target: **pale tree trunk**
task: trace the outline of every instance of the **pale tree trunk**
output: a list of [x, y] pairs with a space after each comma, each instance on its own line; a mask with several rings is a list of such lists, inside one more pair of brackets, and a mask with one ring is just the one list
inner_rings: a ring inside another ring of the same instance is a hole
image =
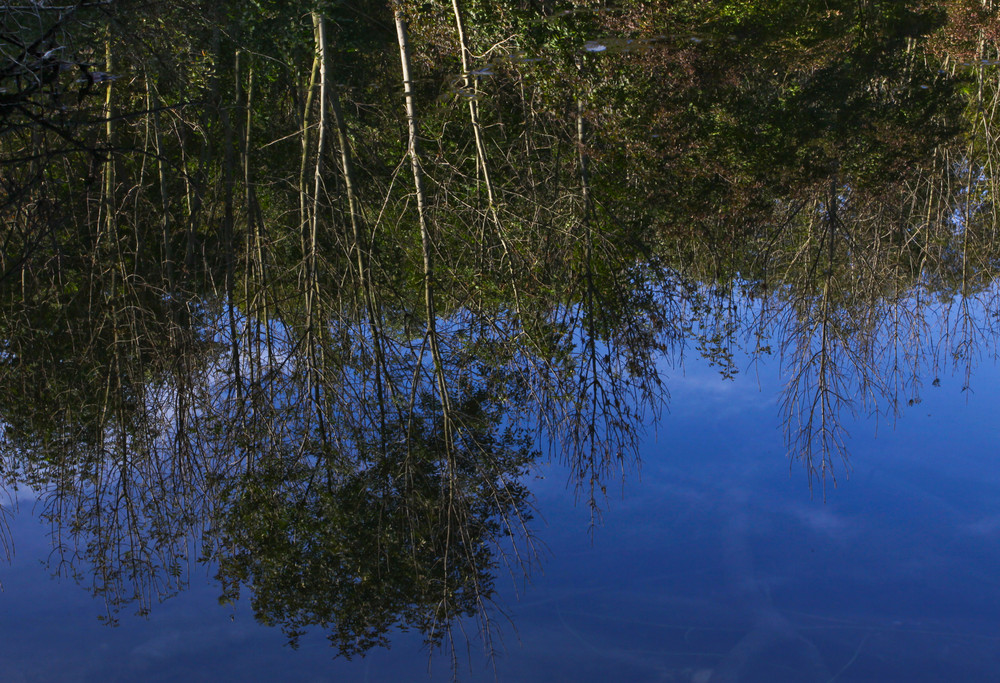
[[[471, 123], [473, 130], [477, 156], [477, 165], [487, 193], [487, 208], [503, 250], [515, 303], [516, 312], [520, 311], [519, 296], [514, 275], [511, 249], [497, 211], [494, 188], [487, 159], [486, 148], [479, 116], [476, 87], [476, 80], [471, 73], [470, 60], [471, 51], [468, 46], [463, 18], [458, 0], [452, 0], [452, 4], [459, 42], [464, 86], [468, 94], [468, 104]], [[480, 239], [481, 245], [486, 240]]]
[[450, 456], [452, 449], [452, 427], [451, 412], [443, 361], [439, 347], [436, 323], [432, 237], [426, 213], [426, 202], [419, 144], [419, 130], [413, 92], [413, 82], [410, 66], [410, 54], [405, 19], [397, 6], [395, 12], [395, 21], [400, 52], [409, 140], [408, 146], [415, 191], [422, 245], [426, 326], [425, 335], [430, 348], [440, 397], [443, 416], [445, 446]]
[[299, 198], [299, 222], [301, 249], [303, 264], [301, 280], [305, 280], [304, 275], [308, 252], [307, 237], [309, 222], [309, 207], [307, 179], [308, 163], [311, 142], [310, 137], [311, 119], [316, 83], [319, 73], [320, 54], [316, 50], [309, 77], [301, 123], [301, 145], [302, 149], [298, 182]]
[[[425, 314], [426, 318], [425, 341], [430, 348], [441, 407], [441, 412], [446, 473], [444, 480], [447, 501], [444, 513], [447, 537], [442, 572], [447, 577], [451, 566], [451, 550], [453, 542], [458, 543], [453, 534], [461, 534], [460, 505], [454, 437], [454, 425], [443, 359], [439, 348], [434, 297], [433, 245], [426, 208], [426, 202], [420, 156], [418, 123], [415, 106], [410, 61], [410, 54], [405, 19], [400, 8], [396, 5], [394, 11], [401, 62], [409, 140], [408, 148], [414, 182], [423, 254]], [[412, 444], [412, 422], [415, 409], [414, 402], [421, 360], [418, 359], [411, 396], [408, 442]], [[443, 613], [448, 613], [450, 600], [446, 589], [439, 605]], [[452, 651], [452, 659], [454, 664], [456, 654]], [[407, 471], [411, 460], [407, 457]]]
[[313, 170], [313, 192], [307, 236], [305, 265], [306, 269], [305, 296], [308, 391], [314, 406], [322, 440], [326, 444], [327, 438], [321, 396], [319, 370], [322, 365], [322, 353], [319, 349], [320, 343], [316, 333], [319, 297], [317, 245], [318, 241], [320, 206], [320, 198], [324, 191], [323, 172], [323, 159], [326, 149], [327, 108], [329, 83], [327, 64], [328, 50], [325, 23], [318, 11], [313, 11], [312, 16], [314, 31], [319, 90], [316, 146]]
[[[115, 131], [113, 120], [116, 114], [114, 97], [115, 89], [113, 80], [107, 83], [104, 110], [104, 115], [106, 120], [105, 129], [106, 140], [109, 151], [109, 158], [103, 166], [102, 198], [101, 205], [104, 215], [103, 228], [108, 239], [115, 239], [114, 223], [117, 210], [115, 196], [116, 192]], [[106, 39], [105, 46], [105, 67], [106, 73], [112, 73], [115, 66], [111, 46], [110, 39]]]

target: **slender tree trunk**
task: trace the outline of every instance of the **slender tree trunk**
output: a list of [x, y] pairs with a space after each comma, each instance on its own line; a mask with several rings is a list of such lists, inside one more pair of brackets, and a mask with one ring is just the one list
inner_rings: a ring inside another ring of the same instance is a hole
[[415, 191], [421, 237], [423, 259], [426, 329], [425, 333], [431, 353], [442, 409], [445, 447], [450, 456], [452, 449], [452, 427], [451, 412], [443, 361], [440, 351], [436, 323], [434, 283], [433, 243], [430, 225], [427, 218], [426, 201], [419, 143], [419, 128], [413, 92], [413, 82], [410, 65], [410, 53], [405, 19], [398, 5], [395, 9], [395, 22], [400, 52], [409, 140], [408, 146]]
[[309, 77], [301, 123], [301, 144], [302, 150], [299, 174], [299, 212], [301, 251], [303, 260], [302, 274], [305, 274], [308, 249], [307, 240], [309, 221], [309, 205], [307, 179], [308, 162], [311, 142], [310, 135], [312, 110], [315, 96], [316, 83], [319, 75], [320, 57], [318, 50], [314, 54], [314, 58]]
[[[476, 96], [476, 80], [471, 72], [470, 61], [471, 52], [468, 46], [462, 13], [458, 0], [452, 0], [452, 4], [459, 41], [464, 86], [469, 95], [468, 104], [470, 119], [473, 130], [477, 156], [477, 167], [483, 180], [487, 195], [487, 211], [494, 225], [497, 236], [503, 249], [516, 309], [520, 310], [519, 296], [513, 269], [512, 251], [497, 211], [496, 201], [479, 114]], [[485, 244], [485, 239], [480, 239], [481, 246]]]
[[[106, 84], [106, 93], [104, 109], [106, 142], [109, 151], [108, 159], [103, 168], [102, 200], [101, 204], [104, 215], [104, 229], [108, 239], [112, 239], [116, 237], [113, 223], [117, 209], [115, 200], [116, 186], [116, 173], [115, 130], [113, 121], [116, 113], [114, 97], [115, 89], [113, 80]], [[110, 39], [105, 40], [105, 71], [112, 74], [115, 67]]]
[[[401, 62], [409, 140], [408, 146], [416, 196], [423, 256], [425, 313], [426, 321], [425, 340], [430, 349], [440, 402], [443, 446], [446, 472], [443, 482], [447, 502], [443, 514], [446, 524], [446, 536], [442, 575], [448, 577], [451, 565], [451, 550], [459, 525], [457, 466], [455, 454], [453, 413], [451, 409], [445, 370], [437, 333], [434, 294], [433, 247], [431, 229], [426, 213], [426, 204], [419, 146], [419, 130], [414, 98], [406, 24], [400, 8], [396, 4], [394, 11]], [[412, 443], [412, 417], [415, 409], [414, 400], [421, 360], [417, 360], [410, 408], [411, 422], [408, 431], [408, 442]], [[439, 607], [447, 612], [450, 599], [446, 588]], [[411, 460], [407, 457], [407, 471]]]
[[319, 78], [319, 111], [317, 123], [317, 136], [313, 174], [313, 192], [307, 244], [306, 269], [306, 346], [308, 361], [309, 393], [314, 404], [322, 438], [325, 444], [327, 439], [318, 372], [321, 362], [317, 357], [318, 349], [316, 330], [318, 314], [317, 310], [319, 292], [317, 258], [320, 205], [320, 198], [324, 191], [323, 172], [323, 158], [326, 150], [327, 108], [329, 83], [327, 64], [328, 51], [325, 22], [318, 11], [313, 11], [312, 16], [314, 28], [316, 56]]

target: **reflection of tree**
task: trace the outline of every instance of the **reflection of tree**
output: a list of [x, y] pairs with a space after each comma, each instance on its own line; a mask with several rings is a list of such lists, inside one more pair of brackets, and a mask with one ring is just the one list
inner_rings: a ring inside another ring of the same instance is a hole
[[902, 182], [883, 187], [878, 196], [865, 189], [832, 184], [826, 196], [788, 209], [777, 239], [767, 243], [768, 253], [753, 257], [768, 264], [767, 286], [758, 286], [751, 296], [761, 298], [761, 315], [756, 344], [769, 333], [777, 336], [789, 376], [783, 403], [791, 453], [804, 460], [808, 471], [825, 481], [837, 459], [847, 460], [844, 416], [871, 413], [896, 417], [903, 406], [920, 402], [921, 377], [940, 375], [952, 363], [963, 368], [967, 386], [971, 364], [992, 334], [990, 317], [984, 314], [994, 296], [991, 227], [968, 213], [968, 195], [978, 191], [964, 182], [971, 178], [963, 163], [948, 162], [951, 151], [940, 149], [930, 164]]
[[[660, 374], [686, 336], [730, 378], [740, 335], [759, 353], [776, 341], [790, 379], [784, 399], [791, 448], [824, 483], [846, 451], [843, 415], [873, 411], [890, 414], [919, 397], [921, 377], [947, 357], [973, 360], [987, 333], [973, 302], [989, 294], [996, 267], [994, 183], [996, 74], [956, 67], [955, 43], [943, 14], [885, 2], [667, 4], [557, 13], [467, 0], [446, 6], [312, 4], [187, 3], [183, 7], [110, 3], [76, 38], [88, 60], [119, 77], [89, 83], [103, 98], [101, 113], [71, 130], [89, 140], [80, 154], [50, 125], [13, 125], [14, 109], [3, 110], [0, 162], [9, 168], [33, 146], [46, 153], [1, 180], [0, 318], [4, 477], [40, 489], [67, 570], [88, 566], [112, 610], [132, 603], [145, 612], [154, 598], [178, 589], [191, 557], [216, 562], [228, 596], [248, 589], [260, 617], [296, 636], [308, 626], [322, 626], [348, 655], [385, 642], [393, 625], [410, 626], [440, 644], [454, 621], [474, 614], [488, 620], [495, 571], [506, 558], [515, 569], [533, 563], [524, 475], [538, 449], [566, 463], [572, 484], [596, 511], [608, 481], [633, 463], [644, 425], [657, 417], [668, 392]], [[17, 112], [38, 100], [57, 122], [69, 114], [46, 103], [69, 89], [23, 91]], [[979, 60], [996, 56], [984, 38], [974, 52]], [[599, 37], [608, 49], [583, 53], [580, 47]]]
[[418, 628], [431, 643], [439, 644], [457, 617], [478, 616], [486, 620], [482, 629], [490, 634], [489, 611], [497, 553], [505, 537], [525, 534], [527, 491], [519, 480], [532, 457], [528, 442], [513, 431], [496, 432], [502, 413], [491, 402], [485, 387], [462, 396], [453, 396], [454, 408], [466, 427], [454, 433], [454, 451], [449, 454], [439, 406], [426, 394], [420, 402], [419, 413], [391, 426], [384, 438], [389, 450], [380, 453], [377, 440], [361, 468], [344, 467], [344, 454], [322, 450], [285, 459], [265, 458], [256, 463], [252, 477], [231, 487], [235, 499], [221, 526], [227, 551], [221, 559], [220, 576], [231, 596], [243, 582], [252, 589], [254, 609], [262, 622], [280, 625], [294, 642], [307, 626], [319, 625], [329, 629], [331, 642], [345, 655], [362, 654], [374, 645], [388, 645], [388, 631], [396, 625]]
[[2, 469], [6, 487], [25, 483], [42, 493], [42, 515], [52, 523], [54, 570], [72, 572], [81, 561], [91, 564], [93, 592], [104, 596], [113, 613], [122, 604], [136, 603], [139, 612], [147, 611], [153, 598], [177, 591], [190, 533], [202, 511], [191, 493], [204, 473], [201, 463], [187, 461], [191, 454], [166, 445], [165, 434], [177, 433], [181, 426], [169, 417], [180, 404], [171, 379], [191, 372], [182, 366], [211, 345], [192, 332], [171, 327], [162, 301], [128, 287], [123, 296], [110, 296], [102, 302], [97, 282], [89, 282], [61, 291], [41, 273], [30, 282], [37, 298], [6, 305], [3, 320], [5, 351], [0, 368], [0, 385], [13, 400], [3, 405]]

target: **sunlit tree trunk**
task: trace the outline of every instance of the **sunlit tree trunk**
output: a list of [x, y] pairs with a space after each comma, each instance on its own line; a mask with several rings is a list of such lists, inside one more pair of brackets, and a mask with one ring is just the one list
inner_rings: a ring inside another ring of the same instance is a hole
[[301, 120], [301, 153], [298, 184], [299, 206], [299, 226], [302, 260], [302, 275], [300, 279], [305, 280], [306, 263], [308, 259], [308, 228], [310, 224], [309, 211], [309, 194], [307, 182], [308, 165], [311, 142], [310, 131], [313, 125], [312, 120], [312, 112], [315, 95], [316, 83], [319, 76], [320, 62], [320, 54], [316, 49], [310, 71]]
[[[462, 77], [468, 101], [469, 114], [475, 142], [477, 159], [477, 166], [487, 194], [487, 210], [503, 250], [516, 310], [520, 309], [518, 286], [514, 274], [513, 253], [503, 225], [499, 217], [493, 183], [487, 158], [486, 147], [479, 115], [477, 96], [477, 80], [471, 72], [470, 59], [471, 52], [468, 45], [462, 13], [458, 0], [451, 0], [459, 43], [462, 67]], [[480, 244], [485, 244], [486, 240], [481, 237]]]
[[431, 352], [443, 416], [445, 447], [450, 452], [452, 448], [452, 420], [443, 359], [440, 352], [436, 321], [434, 282], [433, 245], [430, 225], [427, 217], [426, 200], [419, 142], [419, 129], [414, 98], [409, 46], [405, 19], [398, 5], [395, 9], [395, 21], [400, 53], [409, 141], [408, 148], [415, 191], [422, 246], [424, 295], [426, 326], [425, 335]]
[[[408, 147], [415, 190], [422, 249], [425, 314], [426, 318], [425, 340], [430, 349], [440, 403], [445, 471], [445, 508], [441, 513], [446, 532], [445, 550], [442, 559], [444, 576], [448, 576], [453, 560], [451, 547], [459, 545], [461, 532], [459, 491], [454, 435], [455, 430], [443, 358], [440, 350], [436, 319], [434, 283], [433, 244], [430, 224], [427, 215], [427, 203], [423, 179], [419, 141], [419, 129], [414, 98], [412, 73], [406, 23], [400, 7], [396, 4], [394, 11], [401, 63], [408, 131]], [[451, 610], [451, 600], [446, 584], [438, 607], [442, 614]], [[412, 418], [416, 407], [414, 403], [415, 393], [411, 393], [409, 445], [413, 443]], [[419, 373], [421, 363], [418, 359], [415, 372]], [[413, 392], [419, 379], [415, 373]], [[452, 651], [453, 662], [456, 654]]]
[[329, 87], [327, 37], [325, 23], [318, 11], [312, 13], [315, 49], [319, 89], [316, 146], [314, 157], [312, 199], [309, 211], [308, 230], [305, 247], [305, 314], [308, 391], [314, 406], [322, 440], [326, 443], [327, 439], [321, 393], [319, 370], [322, 364], [319, 349], [323, 335], [317, 334], [320, 317], [318, 310], [319, 298], [318, 265], [318, 239], [321, 209], [320, 200], [325, 193], [323, 160], [326, 148], [328, 91]]

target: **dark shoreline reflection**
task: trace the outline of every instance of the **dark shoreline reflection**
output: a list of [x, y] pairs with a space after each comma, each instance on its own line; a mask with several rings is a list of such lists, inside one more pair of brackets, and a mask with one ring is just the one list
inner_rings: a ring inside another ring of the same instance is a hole
[[[670, 394], [663, 372], [695, 351], [731, 380], [744, 357], [778, 356], [786, 379], [780, 405], [789, 452], [823, 493], [849, 469], [846, 420], [860, 414], [894, 418], [955, 365], [969, 378], [980, 358], [995, 355], [997, 262], [993, 127], [997, 91], [995, 11], [946, 2], [931, 10], [886, 2], [728, 7], [526, 9], [522, 7], [374, 5], [357, 17], [348, 7], [269, 6], [247, 15], [237, 3], [174, 8], [119, 2], [51, 14], [26, 6], [3, 17], [0, 113], [0, 328], [0, 475], [8, 492], [29, 485], [53, 531], [50, 570], [72, 576], [104, 600], [111, 624], [125, 607], [142, 615], [184, 588], [193, 562], [213, 568], [225, 603], [248, 593], [257, 619], [281, 627], [292, 644], [314, 626], [347, 658], [388, 644], [393, 628], [416, 629], [430, 646], [454, 646], [453, 627], [471, 619], [492, 649], [497, 572], [529, 573], [538, 563], [529, 476], [546, 457], [566, 464], [571, 488], [598, 520], [609, 488], [634, 467], [647, 427], [657, 422]], [[802, 642], [763, 596], [754, 594], [756, 617], [770, 621], [733, 646], [711, 680], [736, 679], [775, 638]], [[832, 674], [807, 646], [802, 664], [816, 679]]]

